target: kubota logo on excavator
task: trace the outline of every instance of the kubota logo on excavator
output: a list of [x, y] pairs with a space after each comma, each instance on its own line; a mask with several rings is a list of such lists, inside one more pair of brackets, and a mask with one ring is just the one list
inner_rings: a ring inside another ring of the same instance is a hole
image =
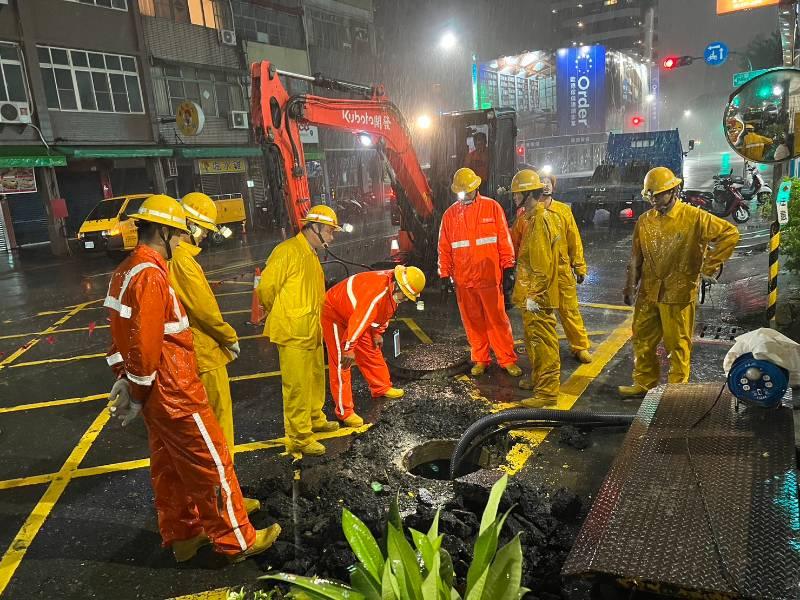
[[342, 110], [342, 117], [347, 124], [371, 127], [377, 130], [382, 130], [389, 131], [391, 128], [391, 120], [388, 115], [372, 114], [364, 112], [359, 112], [348, 110]]

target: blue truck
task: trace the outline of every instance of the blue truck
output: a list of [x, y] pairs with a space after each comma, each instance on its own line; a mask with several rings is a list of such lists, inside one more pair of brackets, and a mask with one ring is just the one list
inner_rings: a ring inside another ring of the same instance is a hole
[[679, 177], [683, 177], [684, 158], [694, 147], [694, 140], [689, 141], [688, 150], [684, 151], [678, 130], [674, 130], [634, 133], [609, 133], [605, 157], [601, 164], [597, 166], [588, 182], [572, 186], [567, 190], [562, 186], [562, 197], [571, 204], [577, 221], [592, 222], [597, 208], [609, 211], [611, 227], [626, 221], [634, 220], [650, 206], [641, 197], [642, 182], [647, 171], [656, 166], [667, 166]]

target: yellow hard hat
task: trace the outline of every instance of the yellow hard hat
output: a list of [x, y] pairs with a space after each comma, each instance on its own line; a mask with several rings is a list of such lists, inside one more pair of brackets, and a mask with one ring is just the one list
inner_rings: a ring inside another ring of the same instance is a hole
[[137, 212], [131, 215], [131, 219], [151, 222], [171, 227], [188, 233], [188, 228], [186, 222], [186, 214], [183, 208], [179, 202], [173, 198], [162, 194], [157, 194], [149, 197], [144, 200]]
[[670, 190], [678, 186], [682, 183], [682, 179], [676, 177], [670, 169], [665, 167], [657, 167], [652, 169], [646, 174], [641, 194], [645, 199], [649, 199], [656, 195]]
[[755, 127], [751, 124], [747, 124], [745, 127], [746, 130], [749, 131], [755, 131]]
[[186, 214], [187, 220], [215, 233], [219, 231], [216, 223], [218, 214], [217, 207], [213, 200], [206, 194], [199, 192], [192, 192], [183, 197], [182, 201], [182, 205]]
[[318, 223], [331, 226], [337, 231], [341, 231], [337, 215], [333, 209], [324, 205], [318, 205], [312, 207], [305, 216], [301, 219], [301, 223]]
[[471, 168], [459, 168], [454, 174], [452, 182], [451, 189], [455, 194], [464, 193], [469, 193], [477, 189], [481, 184], [482, 180]]
[[397, 265], [394, 270], [395, 279], [400, 289], [407, 298], [412, 301], [416, 301], [426, 285], [426, 278], [423, 272], [417, 267], [408, 267], [401, 265]]
[[544, 186], [541, 181], [539, 176], [533, 169], [524, 169], [515, 174], [512, 180], [511, 187], [512, 193], [520, 193], [542, 189]]

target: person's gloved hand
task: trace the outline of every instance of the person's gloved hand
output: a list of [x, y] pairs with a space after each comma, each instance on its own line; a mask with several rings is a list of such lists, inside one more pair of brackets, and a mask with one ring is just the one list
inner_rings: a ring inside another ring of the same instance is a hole
[[533, 313], [537, 313], [541, 311], [541, 308], [537, 302], [530, 298], [526, 299], [526, 310]]
[[238, 341], [226, 347], [228, 350], [232, 355], [233, 360], [236, 360], [241, 353], [239, 342]]
[[703, 274], [702, 276], [701, 274], [702, 282], [708, 285], [715, 285], [719, 283], [717, 279], [714, 276], [708, 275]]
[[504, 293], [509, 293], [513, 289], [514, 285], [514, 268], [506, 268], [503, 273], [503, 280], [502, 284]]
[[380, 349], [383, 347], [384, 343], [383, 335], [379, 334], [373, 334], [373, 341], [376, 348]]
[[579, 285], [583, 283], [585, 279], [585, 276], [582, 274], [577, 274], [576, 272], [575, 276], [577, 284], [579, 284]]
[[123, 427], [127, 425], [137, 417], [141, 411], [142, 405], [133, 399], [130, 387], [130, 382], [125, 379], [118, 379], [114, 384], [109, 394], [109, 409], [112, 415], [119, 418]]
[[346, 370], [351, 368], [355, 363], [355, 353], [352, 351], [346, 352], [342, 354], [340, 362], [341, 368]]
[[625, 305], [629, 306], [633, 306], [633, 297], [631, 293], [627, 291], [623, 291], [623, 301]]

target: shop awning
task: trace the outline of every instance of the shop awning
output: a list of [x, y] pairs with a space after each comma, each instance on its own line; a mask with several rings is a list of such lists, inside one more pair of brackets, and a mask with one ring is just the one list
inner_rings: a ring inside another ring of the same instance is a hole
[[118, 159], [137, 158], [160, 157], [169, 157], [173, 156], [173, 151], [171, 148], [147, 147], [115, 147], [111, 148], [99, 147], [65, 146], [58, 146], [57, 150], [67, 155], [71, 159], [95, 159], [99, 158]]
[[253, 146], [241, 146], [237, 147], [180, 147], [175, 149], [176, 156], [189, 159], [218, 158], [230, 158], [257, 157], [262, 155], [262, 151], [259, 147]]
[[67, 164], [66, 157], [62, 154], [52, 150], [48, 153], [47, 147], [39, 146], [0, 146], [0, 167], [4, 168], [19, 167], [51, 167], [64, 166]]

